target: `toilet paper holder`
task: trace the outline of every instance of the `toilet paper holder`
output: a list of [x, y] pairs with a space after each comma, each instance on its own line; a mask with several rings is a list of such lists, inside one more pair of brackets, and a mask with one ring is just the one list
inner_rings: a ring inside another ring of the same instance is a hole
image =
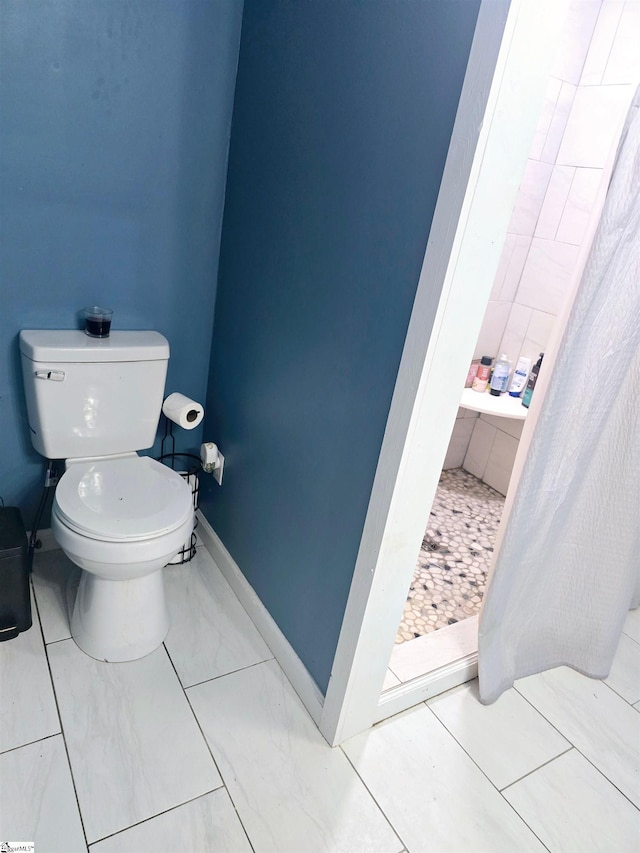
[[165, 415], [165, 430], [161, 445], [161, 455], [154, 458], [160, 462], [177, 471], [186, 481], [190, 487], [192, 495], [194, 511], [194, 526], [191, 534], [180, 550], [168, 565], [182, 564], [190, 561], [196, 554], [197, 537], [196, 532], [198, 520], [195, 514], [199, 507], [199, 480], [198, 475], [200, 468], [200, 458], [193, 454], [176, 452], [175, 447], [175, 438], [173, 434], [173, 424]]

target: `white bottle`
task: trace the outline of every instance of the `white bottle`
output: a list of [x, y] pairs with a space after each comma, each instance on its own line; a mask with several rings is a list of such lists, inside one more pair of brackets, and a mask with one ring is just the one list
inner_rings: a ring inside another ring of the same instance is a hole
[[511, 364], [506, 354], [501, 354], [496, 362], [490, 384], [490, 395], [498, 396], [507, 390], [508, 386]]
[[526, 385], [531, 366], [531, 358], [520, 357], [517, 363], [509, 390], [509, 395], [513, 397], [519, 397]]

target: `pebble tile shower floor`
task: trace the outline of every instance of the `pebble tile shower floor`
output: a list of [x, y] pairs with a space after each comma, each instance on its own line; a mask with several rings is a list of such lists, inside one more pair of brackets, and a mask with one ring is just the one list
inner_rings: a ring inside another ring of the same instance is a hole
[[479, 612], [496, 535], [505, 500], [502, 495], [463, 469], [459, 468], [443, 471], [441, 476], [396, 639], [396, 643], [402, 643], [463, 620]]

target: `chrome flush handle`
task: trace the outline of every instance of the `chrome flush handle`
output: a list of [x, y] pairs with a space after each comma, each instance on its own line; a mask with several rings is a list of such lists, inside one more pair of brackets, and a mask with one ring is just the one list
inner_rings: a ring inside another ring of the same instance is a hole
[[53, 370], [49, 371], [45, 370], [35, 370], [35, 377], [39, 379], [46, 379], [54, 381], [63, 381], [65, 378], [65, 372], [60, 370]]

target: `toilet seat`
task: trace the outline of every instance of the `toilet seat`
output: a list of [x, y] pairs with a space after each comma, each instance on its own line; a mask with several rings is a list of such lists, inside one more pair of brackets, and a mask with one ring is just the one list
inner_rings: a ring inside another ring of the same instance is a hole
[[151, 458], [133, 455], [119, 458], [104, 458], [71, 464], [58, 483], [55, 494], [54, 505], [59, 520], [73, 531], [88, 538], [109, 542], [132, 542], [148, 540], [169, 533], [183, 525], [193, 512], [191, 489], [184, 479], [175, 471]]

